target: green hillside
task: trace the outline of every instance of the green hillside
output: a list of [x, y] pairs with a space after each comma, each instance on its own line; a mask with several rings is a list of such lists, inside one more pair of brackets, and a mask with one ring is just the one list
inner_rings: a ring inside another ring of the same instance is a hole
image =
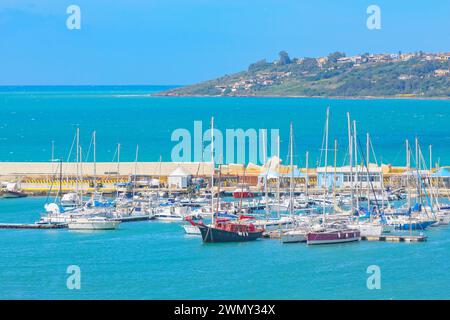
[[450, 97], [450, 54], [428, 54], [424, 53], [402, 54], [367, 54], [350, 57], [346, 57], [343, 53], [336, 52], [326, 57], [312, 58], [290, 59], [286, 52], [280, 52], [280, 59], [273, 62], [268, 62], [264, 60], [251, 64], [248, 70], [204, 82], [159, 93], [159, 95], [181, 96], [188, 95], [215, 96], [282, 96], [357, 97], [441, 97], [446, 98]]

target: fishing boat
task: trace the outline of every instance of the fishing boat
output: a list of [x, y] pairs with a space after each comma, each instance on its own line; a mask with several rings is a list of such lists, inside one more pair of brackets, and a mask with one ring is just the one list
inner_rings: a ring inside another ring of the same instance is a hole
[[224, 221], [221, 219], [217, 219], [215, 224], [211, 225], [207, 225], [202, 222], [196, 223], [200, 231], [202, 236], [203, 242], [209, 243], [216, 242], [243, 242], [252, 241], [262, 237], [264, 229], [255, 227], [252, 223], [243, 223], [239, 221], [234, 222], [228, 220]]
[[82, 217], [73, 220], [67, 224], [69, 229], [74, 230], [111, 230], [116, 229], [120, 222], [121, 221], [109, 219], [104, 217]]

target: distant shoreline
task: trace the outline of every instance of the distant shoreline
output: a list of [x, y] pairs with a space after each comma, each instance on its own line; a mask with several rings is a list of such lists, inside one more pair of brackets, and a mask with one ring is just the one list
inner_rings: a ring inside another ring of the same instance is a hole
[[217, 95], [183, 94], [157, 93], [153, 93], [148, 96], [159, 97], [181, 97], [212, 98], [304, 98], [322, 99], [341, 100], [450, 100], [450, 97], [430, 97], [408, 96], [313, 96], [291, 95]]

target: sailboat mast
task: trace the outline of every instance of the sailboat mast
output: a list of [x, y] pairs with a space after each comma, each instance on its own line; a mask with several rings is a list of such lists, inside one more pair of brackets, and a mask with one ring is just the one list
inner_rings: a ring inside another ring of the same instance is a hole
[[406, 187], [407, 191], [407, 195], [408, 211], [411, 206], [411, 197], [409, 185], [410, 166], [410, 151], [409, 142], [410, 141], [406, 140], [406, 158], [407, 174]]
[[79, 148], [79, 135], [80, 131], [78, 127], [76, 130], [76, 190], [77, 196], [79, 193], [79, 163], [80, 159]]
[[120, 153], [121, 145], [122, 144], [118, 143], [117, 148], [117, 183], [120, 175]]
[[83, 166], [82, 155], [82, 148], [80, 145], [79, 149], [80, 163], [80, 184], [79, 199], [79, 203], [82, 204], [83, 194], [83, 169], [82, 164]]
[[[267, 166], [266, 171], [264, 182], [265, 202], [265, 211], [267, 217], [269, 213], [268, 192], [268, 176], [269, 166]], [[266, 129], [264, 129], [262, 137], [263, 141], [262, 140], [263, 150], [263, 160], [265, 166], [267, 161], [266, 150], [266, 142], [265, 138], [267, 133]]]
[[97, 190], [97, 182], [96, 165], [96, 131], [94, 131], [93, 134], [93, 158], [94, 166], [93, 170], [94, 180], [94, 192], [98, 191]]
[[334, 142], [334, 167], [333, 186], [333, 206], [336, 202], [336, 193], [337, 175], [337, 150], [338, 146], [337, 139], [335, 139]]
[[291, 216], [292, 216], [294, 211], [293, 208], [293, 186], [294, 188], [293, 181], [294, 176], [293, 157], [293, 124], [291, 121], [290, 128], [290, 196], [289, 211]]
[[353, 138], [352, 140], [351, 124], [350, 113], [347, 113], [348, 134], [348, 144], [350, 175], [350, 181], [351, 201], [351, 209], [352, 215], [354, 212], [354, 187], [353, 180], [354, 182], [353, 171], [353, 142], [352, 144]]
[[277, 153], [278, 159], [278, 170], [277, 189], [277, 215], [279, 219], [281, 215], [280, 210], [280, 185], [281, 181], [280, 166], [280, 138], [278, 134], [277, 139], [277, 147], [278, 155]]
[[370, 208], [370, 164], [370, 136], [368, 132], [366, 135], [366, 153], [367, 179], [367, 209], [369, 212]]
[[215, 169], [214, 154], [214, 117], [211, 117], [211, 145], [210, 143], [211, 149], [210, 151], [211, 155], [211, 162], [212, 166], [211, 179], [211, 201], [212, 219], [212, 224], [216, 223], [215, 222], [214, 203], [214, 173]]
[[429, 165], [430, 175], [431, 173], [433, 168], [432, 155], [432, 145], [429, 145]]
[[354, 119], [353, 124], [354, 144], [354, 150], [355, 164], [356, 170], [355, 175], [357, 196], [356, 197], [356, 209], [359, 210], [359, 195], [360, 197], [359, 190], [359, 178], [358, 171], [359, 173], [358, 162], [358, 156], [357, 139], [357, 135], [356, 122]]
[[134, 203], [134, 198], [136, 185], [137, 173], [137, 166], [139, 151], [139, 145], [136, 145], [135, 159], [134, 166], [134, 171], [133, 188], [133, 193], [132, 191], [133, 197], [133, 201]]
[[327, 175], [328, 175], [327, 169], [328, 163], [328, 137], [329, 117], [329, 108], [328, 106], [326, 113], [325, 134], [325, 169], [324, 176], [325, 174], [324, 189], [324, 196], [322, 209], [323, 211], [323, 220], [325, 223], [325, 216], [326, 200], [328, 193], [328, 179]]
[[308, 191], [309, 185], [309, 176], [308, 172], [309, 160], [309, 153], [310, 152], [306, 151], [306, 156], [305, 154], [306, 160], [306, 176], [305, 181], [306, 186], [305, 192], [308, 202], [309, 193], [308, 195], [309, 189]]

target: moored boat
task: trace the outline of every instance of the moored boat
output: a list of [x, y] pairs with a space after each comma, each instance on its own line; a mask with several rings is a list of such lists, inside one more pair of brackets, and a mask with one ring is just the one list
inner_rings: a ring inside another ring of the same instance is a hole
[[195, 224], [200, 230], [202, 236], [203, 242], [209, 243], [214, 242], [243, 242], [252, 241], [262, 237], [264, 229], [255, 227], [252, 223], [233, 222], [227, 221], [222, 221], [218, 219], [214, 225], [207, 225], [202, 222], [196, 223]]
[[357, 229], [352, 229], [345, 227], [341, 228], [323, 228], [320, 230], [312, 231], [307, 234], [307, 244], [315, 245], [316, 244], [330, 244], [350, 242], [359, 241], [361, 240], [361, 232]]
[[72, 221], [67, 224], [69, 229], [76, 230], [111, 230], [116, 229], [120, 222], [120, 221], [105, 218], [101, 217], [94, 217], [86, 218], [82, 217], [84, 218], [79, 218]]
[[292, 230], [286, 231], [281, 234], [281, 239], [282, 243], [293, 243], [306, 242], [307, 240], [307, 233], [305, 230], [299, 229], [296, 229]]

